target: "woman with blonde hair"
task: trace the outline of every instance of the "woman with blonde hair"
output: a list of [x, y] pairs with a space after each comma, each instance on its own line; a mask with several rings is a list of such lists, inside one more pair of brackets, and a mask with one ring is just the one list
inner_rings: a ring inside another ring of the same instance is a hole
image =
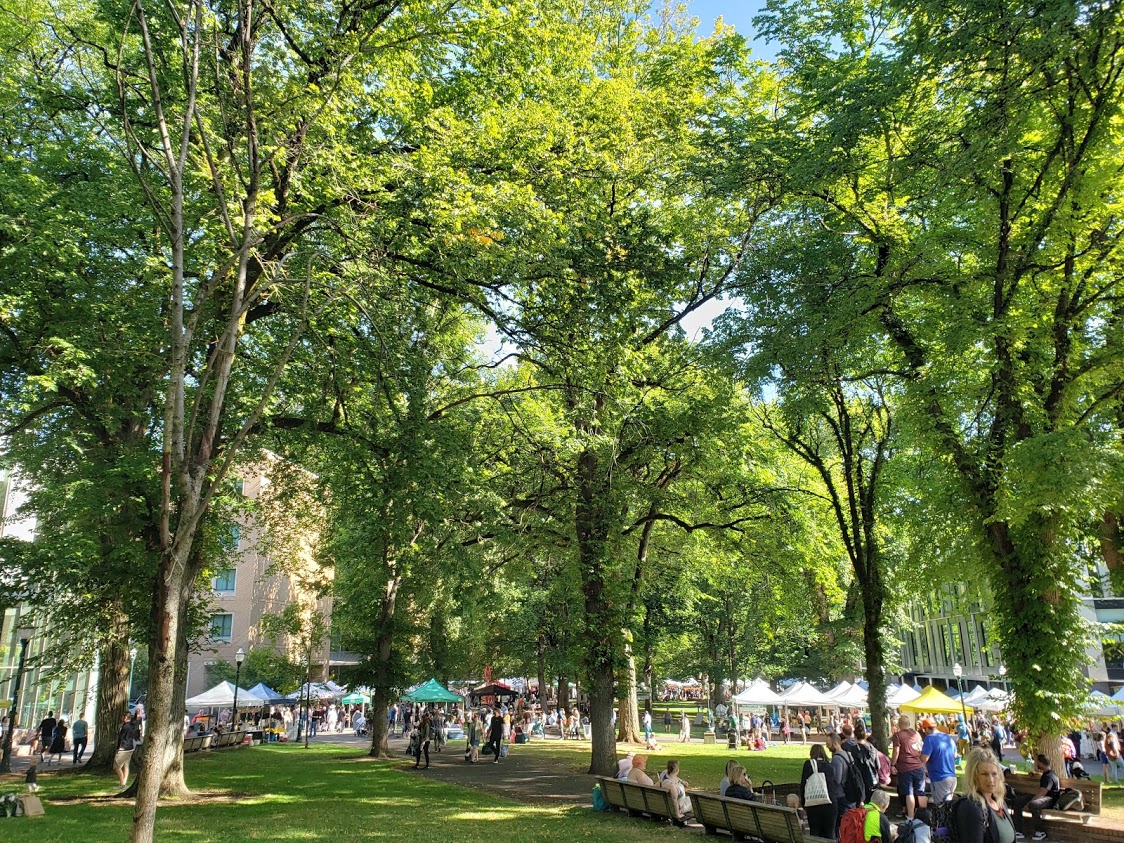
[[730, 776], [730, 783], [724, 796], [750, 801], [756, 801], [756, 797], [752, 790], [752, 783], [743, 767], [738, 763], [734, 768]]
[[720, 783], [719, 792], [719, 796], [725, 796], [728, 788], [732, 782], [734, 770], [742, 766], [735, 758], [727, 761], [725, 768], [725, 774]]
[[977, 747], [969, 752], [964, 769], [962, 789], [965, 797], [957, 804], [956, 821], [959, 840], [963, 843], [1014, 843], [1016, 836], [1012, 815], [1004, 801], [1005, 787], [1001, 765], [990, 750]]

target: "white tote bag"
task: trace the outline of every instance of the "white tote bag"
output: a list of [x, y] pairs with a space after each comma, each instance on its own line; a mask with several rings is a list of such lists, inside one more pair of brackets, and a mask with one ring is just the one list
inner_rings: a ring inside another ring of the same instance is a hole
[[831, 804], [832, 800], [829, 795], [825, 773], [818, 770], [818, 761], [812, 758], [813, 774], [806, 780], [804, 791], [804, 807], [813, 807]]

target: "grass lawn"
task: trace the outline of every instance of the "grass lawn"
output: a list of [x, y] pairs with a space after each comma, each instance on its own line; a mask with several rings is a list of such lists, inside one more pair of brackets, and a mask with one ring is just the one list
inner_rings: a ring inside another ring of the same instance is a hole
[[[156, 837], [160, 842], [175, 841], [239, 843], [243, 841], [455, 841], [459, 843], [534, 843], [538, 841], [617, 841], [643, 843], [681, 839], [681, 832], [649, 822], [627, 821], [618, 815], [598, 814], [589, 809], [539, 807], [522, 804], [466, 788], [447, 785], [402, 772], [392, 763], [368, 761], [354, 749], [329, 745], [304, 747], [275, 745], [187, 756], [187, 780], [201, 798], [183, 804], [163, 803], [158, 813]], [[13, 843], [51, 843], [61, 841], [109, 843], [128, 839], [132, 804], [123, 800], [54, 801], [111, 794], [116, 779], [79, 774], [40, 775], [46, 817], [2, 820], [0, 839]], [[0, 781], [0, 792], [25, 789], [15, 776]]]

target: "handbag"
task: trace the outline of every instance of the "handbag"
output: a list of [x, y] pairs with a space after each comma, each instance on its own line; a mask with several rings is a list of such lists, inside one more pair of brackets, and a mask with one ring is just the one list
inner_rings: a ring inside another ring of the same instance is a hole
[[806, 781], [804, 791], [804, 807], [813, 807], [831, 804], [832, 800], [829, 795], [825, 773], [818, 770], [818, 760], [812, 759], [813, 773]]

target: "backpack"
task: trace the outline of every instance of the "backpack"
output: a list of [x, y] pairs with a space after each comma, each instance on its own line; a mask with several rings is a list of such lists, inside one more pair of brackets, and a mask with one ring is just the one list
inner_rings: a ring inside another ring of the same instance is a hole
[[875, 748], [865, 743], [856, 743], [857, 753], [856, 764], [863, 783], [864, 793], [863, 801], [868, 801], [879, 780], [879, 765]]
[[844, 813], [840, 823], [839, 834], [839, 843], [865, 843], [865, 822], [868, 808], [863, 807], [849, 809]]
[[866, 800], [862, 778], [857, 765], [854, 760], [846, 750], [841, 750], [840, 754], [843, 756], [845, 769], [842, 785], [846, 802], [854, 804], [863, 804]]
[[884, 753], [876, 750], [878, 763], [878, 783], [881, 785], [889, 785], [892, 780], [892, 774], [891, 761]]
[[595, 811], [606, 812], [612, 810], [612, 807], [605, 797], [599, 784], [594, 784], [592, 791], [592, 806]]
[[896, 843], [931, 843], [932, 840], [930, 827], [920, 820], [916, 819], [910, 820], [907, 819], [898, 825], [898, 834], [896, 839]]
[[[944, 843], [960, 843], [957, 815], [961, 801], [968, 797], [956, 796], [951, 800], [936, 804], [930, 804], [931, 827], [933, 831], [932, 837]], [[988, 825], [990, 816], [989, 812], [984, 812], [984, 828]]]
[[1062, 788], [1059, 794], [1055, 801], [1054, 808], [1061, 810], [1067, 810], [1080, 811], [1084, 809], [1084, 806], [1082, 794], [1077, 790], [1072, 788]]

